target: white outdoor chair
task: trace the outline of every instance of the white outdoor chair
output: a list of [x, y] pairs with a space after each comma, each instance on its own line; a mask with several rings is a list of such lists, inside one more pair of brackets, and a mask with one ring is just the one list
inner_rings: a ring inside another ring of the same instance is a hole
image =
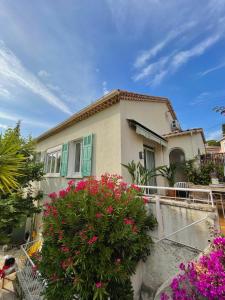
[[[189, 188], [189, 183], [187, 182], [176, 182], [174, 185], [175, 188]], [[187, 191], [176, 191], [176, 195], [181, 198], [189, 198], [189, 192]]]

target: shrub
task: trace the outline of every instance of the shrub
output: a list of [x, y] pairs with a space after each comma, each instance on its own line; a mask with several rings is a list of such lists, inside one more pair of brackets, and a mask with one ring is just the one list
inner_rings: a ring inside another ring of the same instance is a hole
[[156, 223], [152, 215], [147, 216], [145, 207], [146, 199], [139, 196], [140, 192], [138, 188], [133, 185], [129, 187], [116, 176], [103, 175], [100, 181], [92, 178], [80, 182], [75, 186], [71, 180], [67, 189], [49, 195], [52, 201], [45, 206], [44, 217], [44, 229], [43, 233], [44, 241], [40, 261], [38, 265], [41, 273], [48, 283], [45, 293], [46, 299], [86, 299], [121, 299], [133, 299], [133, 294], [130, 277], [135, 271], [136, 265], [141, 259], [145, 260], [150, 253], [151, 238], [148, 233]]
[[179, 266], [182, 272], [176, 277], [172, 281], [170, 286], [171, 290], [171, 295], [163, 294], [161, 296], [161, 300], [167, 300], [171, 299], [176, 300], [182, 300], [203, 299], [214, 300], [225, 299], [225, 237], [218, 236], [213, 240], [212, 247], [210, 253], [201, 257], [198, 262], [191, 262], [186, 265], [186, 267], [183, 263]]

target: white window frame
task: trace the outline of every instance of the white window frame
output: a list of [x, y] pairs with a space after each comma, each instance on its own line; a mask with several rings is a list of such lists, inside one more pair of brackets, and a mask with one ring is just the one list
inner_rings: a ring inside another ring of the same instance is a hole
[[[79, 138], [74, 140], [69, 143], [69, 150], [68, 167], [68, 174], [67, 178], [82, 178], [82, 162], [83, 144], [83, 138]], [[81, 144], [80, 155], [80, 170], [79, 172], [75, 172], [75, 155], [76, 157], [75, 148], [75, 144], [76, 144], [79, 143]]]
[[[61, 145], [54, 147], [50, 148], [46, 151], [46, 155], [58, 152], [60, 153], [60, 157], [62, 157], [62, 145]], [[60, 169], [59, 167], [59, 172], [53, 172], [49, 172], [44, 175], [47, 177], [60, 177]], [[47, 157], [49, 156], [46, 156], [46, 162], [45, 160], [46, 169], [47, 171], [48, 165], [48, 159]], [[55, 164], [55, 166], [54, 171], [56, 171], [57, 164]], [[51, 171], [51, 167], [50, 165], [50, 169]], [[52, 165], [52, 160], [51, 163]]]

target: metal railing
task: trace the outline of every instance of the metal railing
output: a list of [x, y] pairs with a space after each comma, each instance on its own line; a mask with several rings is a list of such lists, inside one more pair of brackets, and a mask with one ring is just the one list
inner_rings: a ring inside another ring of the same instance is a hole
[[35, 265], [31, 258], [29, 256], [27, 250], [37, 241], [33, 241], [33, 242], [28, 243], [21, 246], [22, 255], [19, 259], [18, 264], [17, 277], [25, 299], [28, 300], [39, 300], [43, 299], [43, 292], [45, 288], [45, 283], [41, 276], [40, 272], [37, 270]]
[[[184, 188], [173, 187], [157, 186], [151, 186], [139, 185], [137, 186], [143, 190], [144, 195], [149, 196], [154, 196], [157, 194], [161, 196], [162, 198], [164, 197], [172, 199], [177, 200], [185, 201], [188, 200], [192, 202], [201, 202], [206, 204], [210, 204], [213, 208], [215, 206], [214, 203], [213, 194], [211, 190], [209, 189], [204, 189]], [[168, 191], [174, 191], [174, 195], [166, 195], [165, 192]], [[179, 195], [179, 193], [183, 192], [184, 196]], [[202, 194], [206, 195], [206, 197], [202, 197]]]

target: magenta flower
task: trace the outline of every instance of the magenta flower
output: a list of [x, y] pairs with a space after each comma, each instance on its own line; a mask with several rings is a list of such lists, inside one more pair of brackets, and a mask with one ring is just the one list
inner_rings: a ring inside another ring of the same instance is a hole
[[98, 239], [98, 237], [96, 236], [94, 236], [90, 239], [89, 239], [87, 243], [90, 245], [95, 243]]
[[112, 213], [114, 210], [115, 209], [111, 206], [109, 206], [106, 210], [106, 211], [108, 214], [112, 214]]
[[59, 197], [64, 198], [67, 194], [68, 193], [64, 190], [60, 190], [59, 193]]
[[56, 199], [57, 198], [57, 194], [54, 192], [49, 194], [48, 193], [48, 197], [52, 199]]
[[96, 288], [101, 288], [103, 284], [101, 283], [103, 282], [98, 282], [94, 285], [96, 285]]

